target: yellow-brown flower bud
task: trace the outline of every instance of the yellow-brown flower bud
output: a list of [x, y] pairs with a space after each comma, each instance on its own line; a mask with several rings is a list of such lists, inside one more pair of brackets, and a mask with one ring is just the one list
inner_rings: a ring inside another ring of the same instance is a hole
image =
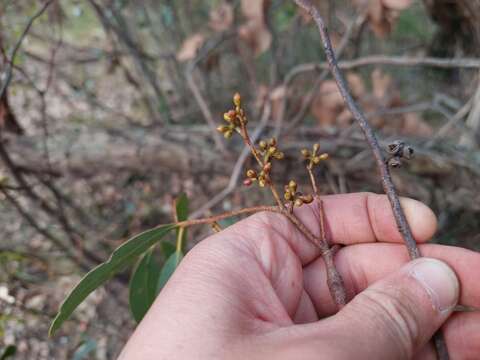
[[292, 193], [289, 191], [287, 191], [284, 193], [284, 197], [286, 201], [291, 201], [292, 199]]
[[284, 157], [284, 153], [279, 151], [278, 151], [274, 153], [273, 156], [274, 158], [278, 160], [282, 160]]
[[268, 154], [271, 155], [275, 154], [277, 152], [277, 148], [273, 146], [272, 146], [268, 148]]
[[298, 207], [299, 207], [303, 205], [303, 203], [302, 199], [298, 198], [297, 198], [294, 203], [295, 206]]
[[313, 145], [313, 150], [315, 154], [319, 151], [320, 147], [320, 144], [316, 143]]
[[259, 147], [263, 150], [265, 150], [267, 146], [267, 145], [266, 141], [262, 140], [259, 142]]
[[269, 145], [272, 146], [272, 147], [277, 145], [277, 142], [275, 138], [271, 138], [269, 141]]
[[328, 153], [324, 153], [319, 156], [321, 161], [327, 160], [329, 158], [329, 154]]
[[230, 139], [233, 135], [233, 131], [230, 129], [224, 132], [224, 136], [226, 139]]
[[257, 178], [257, 174], [255, 170], [251, 169], [247, 170], [246, 174], [248, 178]]
[[216, 130], [223, 134], [224, 133], [230, 129], [229, 127], [225, 125], [220, 125], [222, 126], [219, 126], [215, 129], [218, 129]]
[[301, 150], [301, 154], [302, 154], [304, 158], [308, 158], [311, 155], [309, 150], [307, 149], [303, 149]]
[[296, 192], [297, 188], [297, 185], [295, 181], [294, 180], [290, 180], [289, 185], [288, 183], [288, 187], [292, 192]]
[[233, 102], [235, 105], [235, 106], [239, 107], [241, 104], [241, 97], [239, 93], [235, 93], [235, 95], [233, 97]]

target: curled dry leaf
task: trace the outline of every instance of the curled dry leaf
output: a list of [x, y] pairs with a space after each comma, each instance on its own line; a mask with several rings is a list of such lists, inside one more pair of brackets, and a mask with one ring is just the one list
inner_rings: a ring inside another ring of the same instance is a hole
[[399, 12], [407, 8], [412, 4], [412, 0], [353, 0], [353, 2], [359, 10], [366, 11], [368, 16], [369, 24], [373, 32], [379, 37], [383, 37], [390, 33], [399, 15]]
[[205, 41], [205, 37], [202, 33], [197, 33], [187, 38], [183, 43], [180, 49], [177, 53], [176, 57], [178, 61], [182, 62], [187, 61], [192, 59], [196, 56], [198, 51], [203, 45]]
[[239, 27], [238, 33], [241, 39], [250, 47], [253, 52], [256, 57], [261, 54], [270, 48], [272, 40], [272, 36], [265, 24], [253, 20], [246, 23]]
[[270, 5], [270, 0], [242, 0], [241, 5], [242, 13], [247, 20], [244, 24], [240, 26], [238, 32], [239, 36], [252, 50], [255, 56], [257, 56], [269, 49], [272, 41], [272, 36], [266, 24], [265, 19], [266, 13]]
[[231, 26], [233, 22], [234, 18], [234, 13], [232, 5], [225, 2], [223, 2], [213, 9], [210, 13], [210, 19], [209, 24], [210, 28], [217, 32], [222, 32], [228, 30]]
[[[312, 104], [311, 111], [313, 115], [322, 126], [329, 126], [336, 125], [341, 126], [348, 125], [352, 119], [349, 111], [345, 108], [343, 99], [334, 80], [327, 80], [320, 85], [319, 90]], [[348, 73], [346, 77], [353, 96], [357, 98], [363, 96], [366, 90], [364, 83], [361, 77], [354, 73]]]

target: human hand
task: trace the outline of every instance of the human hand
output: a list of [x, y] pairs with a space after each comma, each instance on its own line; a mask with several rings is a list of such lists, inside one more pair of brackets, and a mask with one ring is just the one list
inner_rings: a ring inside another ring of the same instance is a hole
[[[442, 324], [451, 359], [480, 359], [480, 312], [451, 313], [457, 302], [465, 306], [480, 307], [480, 254], [460, 248], [425, 243], [436, 231], [436, 216], [424, 205], [411, 199], [402, 199], [402, 205], [423, 255], [429, 257], [410, 262], [385, 196], [363, 193], [323, 197], [326, 219], [332, 242], [346, 246], [340, 249], [335, 258], [336, 265], [343, 278], [350, 301], [338, 314], [327, 287], [324, 263], [317, 248], [310, 242], [282, 215], [270, 213], [256, 214], [204, 240], [188, 253], [131, 338], [120, 356], [120, 360], [205, 359], [436, 359], [435, 350], [429, 339]], [[305, 205], [294, 212], [313, 233], [319, 235], [319, 221], [316, 205]]]

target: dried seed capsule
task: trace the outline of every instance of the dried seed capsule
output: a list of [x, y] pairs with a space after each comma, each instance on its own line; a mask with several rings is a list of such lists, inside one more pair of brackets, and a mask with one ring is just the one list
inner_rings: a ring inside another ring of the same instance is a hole
[[389, 144], [388, 143], [387, 149], [388, 153], [389, 153], [396, 156], [401, 156], [403, 149], [405, 145], [403, 141], [399, 140], [397, 140], [393, 142]]
[[414, 150], [413, 148], [409, 146], [405, 146], [403, 150], [402, 156], [406, 159], [409, 160], [413, 158], [414, 154]]
[[311, 155], [309, 150], [307, 149], [303, 149], [302, 148], [301, 153], [304, 158], [307, 158], [311, 156], [309, 155]]
[[247, 186], [251, 186], [252, 184], [252, 179], [245, 179], [243, 182], [244, 185]]
[[259, 142], [259, 147], [263, 150], [265, 150], [267, 148], [267, 144], [266, 141], [262, 140]]
[[288, 185], [289, 190], [293, 191], [291, 192], [296, 192], [297, 186], [296, 182], [294, 180], [290, 180], [289, 184]]
[[252, 179], [257, 178], [257, 174], [255, 170], [251, 169], [248, 169], [246, 173], [247, 177]]
[[396, 156], [395, 156], [390, 159], [389, 158], [388, 165], [392, 167], [392, 168], [396, 168], [401, 167], [402, 164], [401, 161], [400, 157]]
[[303, 205], [303, 203], [302, 199], [298, 198], [297, 198], [294, 203], [295, 206], [298, 207], [299, 207]]
[[241, 97], [239, 93], [235, 93], [233, 97], [233, 102], [235, 105], [236, 106], [240, 106], [241, 104]]

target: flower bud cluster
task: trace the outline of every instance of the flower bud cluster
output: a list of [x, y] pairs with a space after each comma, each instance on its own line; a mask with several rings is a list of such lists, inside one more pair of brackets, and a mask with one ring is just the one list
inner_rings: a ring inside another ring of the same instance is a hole
[[239, 130], [242, 126], [246, 126], [247, 122], [248, 122], [244, 111], [241, 107], [241, 98], [240, 94], [236, 93], [233, 98], [234, 108], [223, 114], [223, 119], [228, 123], [225, 125], [221, 125], [217, 127], [217, 131], [223, 134], [226, 139], [231, 138], [234, 132]]
[[312, 202], [314, 197], [310, 194], [306, 195], [304, 195], [300, 192], [297, 191], [297, 184], [294, 180], [290, 180], [289, 185], [285, 185], [284, 199], [292, 204], [293, 206], [298, 207], [302, 206], [304, 204], [308, 204]]
[[317, 165], [322, 161], [326, 160], [330, 156], [326, 153], [323, 153], [319, 154], [320, 146], [317, 142], [313, 146], [312, 150], [304, 149], [301, 150], [301, 153], [304, 159], [308, 161], [308, 166], [309, 168], [313, 168], [313, 166]]
[[278, 160], [282, 160], [285, 156], [283, 152], [279, 151], [277, 146], [277, 142], [275, 138], [272, 138], [268, 140], [261, 140], [259, 143], [259, 151], [263, 158], [264, 163], [266, 163], [270, 162], [272, 158]]

